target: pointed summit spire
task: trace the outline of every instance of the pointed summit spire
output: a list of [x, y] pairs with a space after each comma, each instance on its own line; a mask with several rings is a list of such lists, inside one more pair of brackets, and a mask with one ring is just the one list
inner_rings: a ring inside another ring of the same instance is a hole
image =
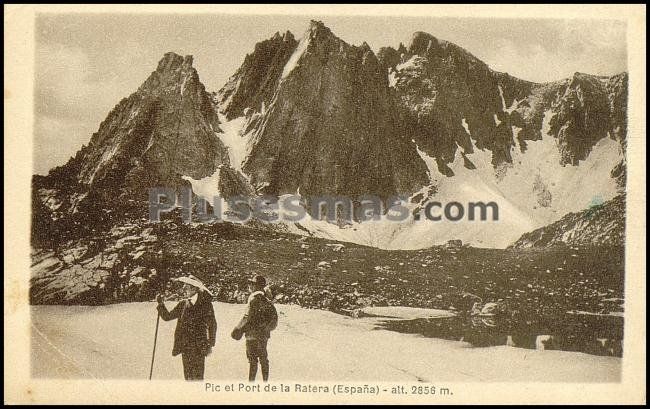
[[309, 35], [312, 39], [323, 39], [331, 37], [337, 38], [327, 26], [321, 21], [311, 20], [307, 31], [305, 35]]
[[218, 164], [227, 162], [227, 152], [214, 133], [220, 132], [218, 116], [209, 95], [192, 65], [193, 59], [191, 55], [182, 56], [173, 52], [167, 52], [159, 62], [156, 69], [133, 94], [121, 101], [109, 114], [92, 138], [77, 174], [77, 179], [83, 184], [89, 186], [110, 184], [112, 188], [137, 191], [143, 182], [142, 175], [146, 174], [146, 183], [179, 183], [178, 174], [199, 178], [211, 174]]
[[283, 40], [286, 42], [293, 42], [295, 41], [295, 37], [291, 31], [287, 30], [283, 35]]
[[409, 48], [409, 53], [414, 54], [422, 54], [427, 52], [438, 47], [439, 40], [430, 34], [422, 31], [418, 31], [412, 34], [411, 42]]
[[324, 24], [322, 21], [318, 20], [310, 20], [309, 29], [312, 30], [324, 29], [329, 30]]
[[166, 52], [162, 58], [159, 62], [156, 70], [160, 72], [165, 71], [173, 71], [177, 69], [182, 66], [188, 67], [192, 67], [193, 59], [193, 55], [187, 55], [184, 57], [174, 52]]

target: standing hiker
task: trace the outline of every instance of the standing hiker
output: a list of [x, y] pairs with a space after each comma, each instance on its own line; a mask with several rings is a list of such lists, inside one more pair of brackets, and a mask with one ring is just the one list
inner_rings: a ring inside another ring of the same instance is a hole
[[174, 280], [183, 283], [183, 294], [185, 298], [178, 303], [171, 311], [167, 310], [162, 295], [157, 296], [159, 316], [166, 321], [177, 319], [177, 324], [175, 329], [172, 356], [182, 355], [184, 374], [185, 380], [200, 380], [204, 379], [205, 357], [211, 353], [212, 348], [215, 344], [217, 325], [212, 304], [212, 295], [202, 282], [193, 276], [189, 275]]
[[232, 338], [239, 340], [245, 333], [246, 341], [246, 354], [249, 364], [249, 382], [255, 381], [258, 365], [258, 361], [262, 371], [262, 377], [264, 382], [268, 381], [269, 375], [269, 363], [267, 349], [267, 344], [270, 337], [270, 332], [276, 328], [278, 319], [277, 312], [274, 306], [265, 295], [266, 280], [263, 276], [257, 275], [253, 280], [249, 280], [249, 290], [251, 293], [248, 299], [248, 304], [246, 313], [239, 323], [234, 329], [231, 334]]

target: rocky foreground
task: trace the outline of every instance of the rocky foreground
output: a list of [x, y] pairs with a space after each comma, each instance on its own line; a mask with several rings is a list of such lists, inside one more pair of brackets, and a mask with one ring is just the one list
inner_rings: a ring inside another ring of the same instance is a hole
[[601, 314], [622, 313], [624, 286], [624, 252], [621, 246], [559, 246], [523, 249], [482, 249], [455, 245], [416, 250], [386, 250], [257, 228], [228, 224], [186, 225], [169, 220], [151, 224], [142, 219], [122, 222], [101, 234], [81, 239], [70, 240], [50, 250], [34, 248], [30, 296], [32, 304], [84, 304], [88, 305], [151, 300], [163, 287], [173, 299], [173, 290], [167, 285], [170, 277], [190, 273], [202, 278], [213, 291], [216, 300], [231, 303], [245, 302], [247, 291], [245, 280], [253, 274], [264, 274], [270, 282], [276, 302], [347, 313], [368, 306], [403, 306], [468, 311], [474, 302], [502, 302], [510, 315], [554, 315], [576, 310]]

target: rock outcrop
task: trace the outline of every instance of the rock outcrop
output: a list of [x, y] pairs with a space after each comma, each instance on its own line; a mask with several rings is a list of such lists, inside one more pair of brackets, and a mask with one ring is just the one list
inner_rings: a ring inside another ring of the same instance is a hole
[[206, 91], [193, 67], [191, 56], [182, 57], [173, 53], [167, 53], [159, 63], [157, 68], [136, 92], [119, 104], [101, 125], [99, 131], [94, 135], [83, 158], [79, 176], [80, 183], [90, 185], [123, 183], [130, 187], [149, 187], [153, 184], [174, 182], [181, 175], [188, 175], [196, 179], [211, 175], [218, 165], [229, 162], [226, 150], [216, 134], [220, 131], [218, 117], [210, 96]]
[[216, 99], [221, 111], [225, 113], [227, 119], [232, 119], [244, 115], [244, 110], [248, 108], [258, 112], [264, 111], [264, 106], [269, 106], [273, 98], [285, 66], [295, 49], [298, 43], [291, 32], [287, 31], [283, 36], [277, 33], [270, 39], [257, 43], [254, 50], [251, 54], [247, 54], [242, 65], [228, 81], [216, 94]]
[[413, 139], [421, 150], [436, 160], [439, 171], [449, 177], [454, 174], [446, 165], [453, 161], [457, 150], [466, 153], [472, 153], [475, 146], [480, 149], [488, 149], [493, 152], [493, 164], [511, 160], [509, 150], [514, 143], [511, 128], [506, 124], [496, 76], [487, 65], [462, 48], [422, 32], [415, 32], [408, 48], [402, 46], [397, 50], [385, 48], [380, 51], [383, 66], [387, 73], [400, 117], [401, 130], [409, 139]]
[[[561, 157], [560, 165], [578, 165], [580, 161], [585, 160], [596, 143], [605, 137], [609, 137], [619, 142], [624, 150], [627, 127], [626, 109], [627, 93], [627, 74], [624, 73], [610, 77], [595, 76], [576, 72], [572, 78], [561, 81], [544, 84], [535, 84], [525, 89], [530, 94], [522, 98], [521, 85], [519, 81], [513, 81], [512, 77], [502, 75], [500, 82], [506, 104], [511, 104], [509, 119], [510, 124], [518, 130], [517, 137], [522, 150], [526, 150], [526, 140], [541, 140], [541, 131], [546, 132], [557, 139]], [[544, 120], [548, 114], [547, 124]]]
[[513, 248], [542, 247], [549, 247], [557, 245], [596, 245], [625, 246], [625, 195], [623, 194], [603, 203], [594, 202], [591, 207], [581, 212], [569, 213], [556, 222], [525, 234], [509, 247]]

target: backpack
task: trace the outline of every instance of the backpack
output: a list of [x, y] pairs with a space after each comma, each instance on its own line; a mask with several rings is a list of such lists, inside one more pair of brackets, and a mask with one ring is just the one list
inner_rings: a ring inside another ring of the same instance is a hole
[[277, 327], [278, 317], [277, 311], [274, 305], [265, 296], [256, 297], [259, 302], [254, 303], [254, 309], [251, 313], [251, 319], [250, 323], [251, 327], [258, 329], [264, 329], [271, 331]]

